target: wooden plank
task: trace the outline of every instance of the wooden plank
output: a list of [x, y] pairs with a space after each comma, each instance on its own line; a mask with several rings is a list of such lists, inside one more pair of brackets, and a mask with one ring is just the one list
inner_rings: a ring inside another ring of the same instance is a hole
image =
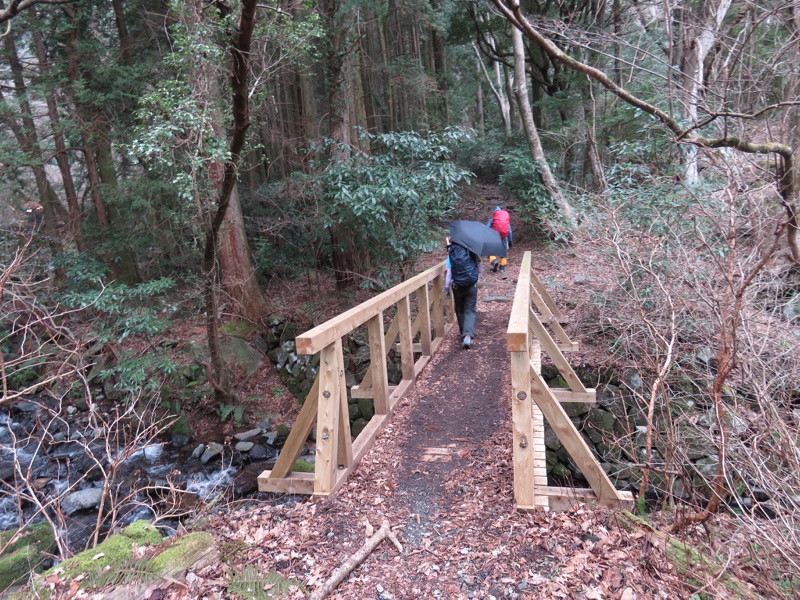
[[531, 273], [531, 283], [536, 289], [539, 295], [546, 304], [550, 311], [557, 320], [561, 322], [568, 322], [568, 318], [564, 315], [560, 309], [550, 296], [545, 287], [533, 271]]
[[[551, 487], [546, 489], [546, 492], [549, 497], [550, 501], [551, 510], [567, 510], [573, 507], [577, 504], [585, 504], [590, 506], [600, 504], [593, 490], [584, 488], [573, 488]], [[622, 508], [630, 508], [634, 506], [634, 502], [632, 493], [628, 491], [618, 491], [619, 498], [619, 502], [612, 506]]]
[[510, 352], [512, 392], [512, 419], [514, 490], [515, 501], [517, 505], [529, 505], [534, 503], [534, 445], [531, 407], [532, 403], [531, 393], [530, 360], [527, 352]]
[[559, 340], [564, 348], [570, 348], [566, 351], [578, 351], [579, 343], [571, 340], [566, 332], [557, 320], [551, 320], [549, 324], [555, 335], [555, 338]]
[[557, 400], [562, 403], [596, 403], [596, 393], [594, 388], [587, 388], [586, 392], [574, 392], [568, 389], [556, 388], [550, 388]]
[[375, 414], [386, 414], [388, 410], [388, 377], [386, 359], [386, 351], [383, 328], [383, 311], [379, 313], [368, 321], [368, 328], [370, 355], [370, 367], [374, 404]]
[[529, 343], [529, 330], [530, 294], [531, 252], [526, 250], [521, 261], [519, 278], [516, 288], [507, 330], [507, 349], [511, 352], [527, 352]]
[[594, 491], [600, 504], [612, 506], [619, 506], [620, 499], [615, 488], [606, 474], [602, 469], [584, 440], [540, 375], [534, 368], [529, 369], [531, 377], [531, 387], [534, 400], [552, 429], [566, 449]]
[[274, 470], [262, 472], [258, 477], [258, 488], [260, 492], [267, 492], [311, 495], [314, 490], [314, 473], [292, 472], [286, 477], [273, 477]]
[[389, 415], [375, 415], [367, 424], [361, 432], [356, 438], [353, 445], [353, 450], [354, 464], [358, 463], [372, 446], [375, 440], [389, 420]]
[[[350, 426], [350, 420], [345, 373], [344, 358], [340, 340], [337, 355], [338, 362], [337, 367], [340, 390], [339, 391], [339, 406], [340, 408], [339, 423], [338, 449], [337, 454], [338, 464], [348, 469], [352, 464], [353, 460], [352, 445], [352, 434]], [[384, 337], [380, 335], [381, 340]]]
[[431, 320], [429, 290], [427, 284], [417, 290], [417, 295], [419, 310], [419, 316], [421, 320], [420, 327], [420, 341], [422, 348], [422, 355], [430, 357], [432, 354]]
[[[537, 288], [533, 283], [531, 278], [531, 288], [530, 293], [532, 305], [535, 306], [541, 316], [541, 320], [546, 323], [556, 319], [547, 303], [543, 299]], [[536, 276], [533, 274], [532, 278]]]
[[397, 313], [395, 319], [398, 322], [402, 377], [403, 381], [413, 381], [415, 378], [412, 326], [410, 320], [410, 304], [407, 296], [397, 301]]
[[394, 304], [400, 299], [424, 287], [437, 276], [444, 272], [445, 262], [442, 262], [400, 284], [312, 329], [298, 336], [295, 341], [298, 354], [306, 355], [317, 353], [379, 313]]
[[325, 495], [330, 493], [335, 483], [335, 478], [338, 467], [338, 458], [341, 408], [340, 403], [340, 385], [338, 369], [339, 360], [337, 354], [342, 351], [341, 338], [332, 343], [321, 350], [319, 376], [320, 382], [318, 400], [317, 433], [316, 438], [317, 451], [316, 455], [314, 493]]
[[[362, 389], [358, 386], [353, 386], [355, 387], [350, 388], [350, 397], [357, 399], [370, 399], [374, 398], [372, 388], [366, 389]], [[388, 387], [388, 391], [389, 395], [398, 387], [390, 385]]]
[[288, 476], [294, 463], [310, 433], [317, 415], [319, 387], [319, 376], [318, 374], [307, 396], [274, 466], [271, 472], [275, 478], [282, 478]]
[[[531, 474], [533, 482], [534, 494], [534, 505], [549, 511], [549, 501], [547, 497], [543, 497], [538, 494], [538, 488], [548, 485], [545, 436], [545, 427], [543, 414], [530, 395], [530, 404], [534, 462], [533, 470]], [[529, 347], [529, 367], [536, 369], [536, 373], [541, 373], [541, 348], [538, 340], [532, 337]], [[529, 386], [528, 391], [532, 392]]]
[[[444, 296], [444, 283], [445, 277], [443, 273], [433, 279], [432, 290], [432, 304], [431, 319], [435, 332], [434, 341], [443, 339], [446, 331], [445, 325]], [[435, 353], [435, 349], [432, 351]]]
[[419, 375], [424, 369], [431, 360], [431, 356], [422, 355], [414, 364], [415, 380]]
[[[397, 315], [392, 320], [386, 332], [384, 339], [384, 344], [385, 348], [391, 348], [399, 331], [399, 324]], [[363, 390], [370, 390], [372, 383], [372, 369], [368, 367], [362, 380], [358, 386], [354, 386], [351, 390], [356, 388]], [[372, 395], [363, 397], [372, 397]]]
[[400, 382], [400, 383], [392, 393], [390, 396], [390, 410], [393, 411], [396, 405], [399, 401], [414, 384], [414, 380], [405, 380]]
[[557, 344], [558, 349], [563, 353], [578, 352], [580, 348], [579, 349], [580, 344], [577, 342], [571, 342], [567, 344], [563, 343], [559, 341]]
[[532, 310], [530, 313], [530, 323], [535, 336], [540, 342], [543, 351], [547, 353], [573, 392], [586, 392], [587, 390], [559, 349], [551, 336], [544, 326], [538, 319]]
[[531, 289], [531, 298], [532, 302], [540, 313], [538, 317], [539, 322], [545, 325], [549, 325], [553, 332], [554, 339], [558, 340], [560, 349], [567, 352], [578, 351], [579, 344], [571, 340], [568, 335], [559, 322], [558, 318], [552, 311], [549, 305], [542, 297], [538, 289], [532, 282]]

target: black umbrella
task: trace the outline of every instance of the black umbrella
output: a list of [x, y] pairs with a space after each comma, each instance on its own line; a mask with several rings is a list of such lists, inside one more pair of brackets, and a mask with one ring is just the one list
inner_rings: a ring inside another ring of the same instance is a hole
[[452, 222], [448, 226], [451, 242], [461, 245], [479, 256], [490, 256], [507, 257], [507, 251], [498, 232], [483, 223], [477, 221], [457, 220]]

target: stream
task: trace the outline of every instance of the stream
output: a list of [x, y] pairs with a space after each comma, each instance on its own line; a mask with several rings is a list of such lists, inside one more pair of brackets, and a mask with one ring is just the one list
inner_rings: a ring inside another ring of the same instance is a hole
[[[99, 508], [106, 483], [105, 498], [113, 498], [113, 502], [106, 501], [100, 526], [101, 535], [140, 519], [156, 520], [167, 534], [175, 530], [181, 519], [194, 514], [199, 506], [222, 499], [246, 497], [257, 493], [257, 475], [271, 468], [278, 454], [280, 440], [264, 421], [226, 441], [202, 443], [181, 434], [172, 434], [166, 439], [145, 434], [132, 423], [105, 413], [93, 421], [89, 410], [62, 405], [51, 398], [40, 395], [0, 407], [0, 532], [45, 520], [45, 513], [57, 526], [59, 533], [72, 551], [82, 551], [98, 527]], [[118, 430], [112, 431], [97, 424], [118, 423]]]

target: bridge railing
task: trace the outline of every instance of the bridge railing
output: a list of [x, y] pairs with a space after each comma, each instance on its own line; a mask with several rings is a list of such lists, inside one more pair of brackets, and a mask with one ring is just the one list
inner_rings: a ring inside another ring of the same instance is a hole
[[[416, 378], [438, 348], [455, 320], [451, 301], [444, 296], [445, 263], [443, 262], [304, 333], [296, 338], [297, 353], [305, 355], [320, 354], [319, 372], [274, 466], [270, 471], [264, 471], [258, 478], [260, 491], [329, 495], [341, 486], [370, 447], [389, 419], [397, 403], [414, 384]], [[342, 338], [365, 324], [368, 332], [370, 361], [368, 370], [360, 384], [347, 388]], [[353, 398], [373, 398], [375, 414], [357, 437], [352, 441], [349, 418], [348, 395]], [[295, 472], [291, 470], [316, 423], [316, 452], [314, 473]], [[388, 373], [387, 356], [393, 348], [400, 356], [401, 381], [396, 385], [390, 385]], [[390, 313], [393, 317], [386, 326]]]
[[[578, 344], [571, 341], [560, 324], [567, 320], [557, 307], [532, 269], [531, 252], [524, 253], [507, 332], [507, 345], [510, 355], [512, 390], [514, 489], [517, 508], [521, 510], [560, 508], [578, 501], [591, 501], [610, 506], [632, 505], [632, 495], [628, 492], [616, 490], [590, 449], [560, 404], [564, 402], [595, 403], [595, 391], [584, 386], [562, 353], [578, 350]], [[591, 489], [566, 488], [548, 486], [544, 437], [545, 420], [549, 424], [590, 485]], [[542, 351], [546, 352], [568, 385], [570, 389], [551, 389], [541, 377]]]

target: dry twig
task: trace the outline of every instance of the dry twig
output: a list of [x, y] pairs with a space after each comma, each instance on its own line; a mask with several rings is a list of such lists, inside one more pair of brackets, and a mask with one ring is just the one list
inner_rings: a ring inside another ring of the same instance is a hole
[[322, 586], [315, 590], [309, 598], [309, 600], [321, 600], [327, 596], [344, 580], [347, 575], [360, 565], [383, 540], [388, 538], [395, 546], [399, 552], [403, 553], [403, 548], [396, 536], [391, 530], [388, 520], [384, 520], [380, 529], [372, 536], [367, 539], [360, 549], [348, 558], [343, 564], [336, 568], [332, 575]]

